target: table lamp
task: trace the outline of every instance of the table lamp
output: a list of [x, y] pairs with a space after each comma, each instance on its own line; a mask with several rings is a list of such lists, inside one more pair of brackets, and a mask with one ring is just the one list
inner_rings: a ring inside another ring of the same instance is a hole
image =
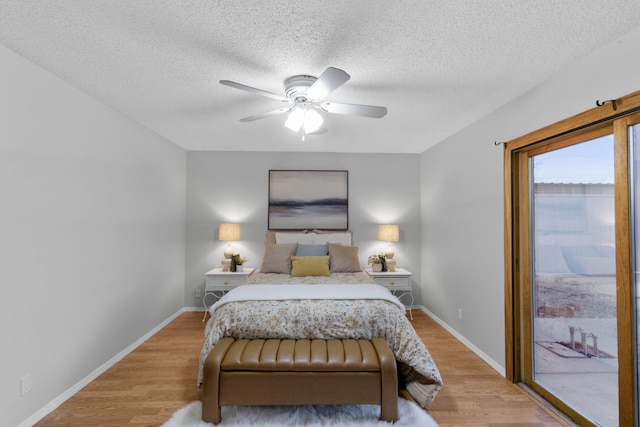
[[[219, 232], [218, 239], [221, 241], [236, 241], [240, 240], [240, 225], [231, 223], [222, 223], [219, 228]], [[231, 264], [232, 262], [233, 250], [229, 242], [224, 252], [224, 258], [222, 261], [222, 267], [223, 271], [230, 271]]]
[[385, 260], [387, 271], [391, 272], [395, 271], [396, 260], [394, 258], [394, 252], [391, 246], [391, 242], [395, 242], [399, 241], [399, 229], [398, 225], [384, 224], [379, 226], [378, 235], [378, 240], [382, 241], [386, 241], [388, 244], [387, 248], [385, 252]]

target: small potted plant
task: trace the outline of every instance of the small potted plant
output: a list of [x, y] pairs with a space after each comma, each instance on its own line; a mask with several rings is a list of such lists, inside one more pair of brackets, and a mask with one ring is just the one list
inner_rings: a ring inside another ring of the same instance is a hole
[[247, 259], [240, 256], [240, 254], [234, 254], [233, 257], [233, 262], [235, 265], [235, 271], [238, 272], [242, 272], [243, 270], [243, 265], [247, 260]]
[[383, 266], [384, 262], [384, 254], [380, 253], [378, 254], [374, 254], [369, 256], [368, 260], [368, 264], [372, 265], [372, 269], [374, 272], [378, 272], [382, 271]]

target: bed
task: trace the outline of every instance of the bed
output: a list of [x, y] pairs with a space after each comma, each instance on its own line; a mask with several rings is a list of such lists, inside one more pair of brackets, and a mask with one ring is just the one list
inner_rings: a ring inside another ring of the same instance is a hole
[[[202, 385], [204, 361], [215, 344], [225, 336], [238, 339], [277, 338], [310, 339], [363, 339], [384, 338], [397, 360], [400, 385], [424, 408], [429, 406], [442, 386], [441, 376], [426, 347], [406, 317], [405, 306], [385, 288], [377, 284], [361, 269], [356, 247], [351, 245], [351, 233], [325, 233], [317, 232], [268, 234], [261, 268], [250, 276], [246, 284], [233, 289], [210, 308], [211, 316], [206, 326], [200, 360], [198, 383]], [[321, 255], [326, 247], [327, 255]]]

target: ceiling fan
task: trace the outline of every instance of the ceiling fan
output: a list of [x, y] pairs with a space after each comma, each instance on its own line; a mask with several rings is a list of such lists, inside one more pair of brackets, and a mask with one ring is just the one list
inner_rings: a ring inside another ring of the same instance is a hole
[[318, 78], [307, 75], [297, 75], [287, 78], [284, 83], [285, 89], [285, 96], [280, 95], [270, 92], [227, 80], [220, 80], [221, 84], [287, 103], [291, 105], [240, 119], [241, 122], [249, 122], [281, 114], [290, 113], [285, 123], [286, 127], [296, 132], [302, 130], [302, 139], [304, 140], [305, 134], [319, 134], [326, 133], [327, 129], [323, 124], [323, 118], [317, 111], [338, 114], [377, 118], [381, 118], [387, 114], [387, 107], [327, 102], [322, 102], [323, 99], [350, 79], [350, 75], [341, 69], [329, 67]]

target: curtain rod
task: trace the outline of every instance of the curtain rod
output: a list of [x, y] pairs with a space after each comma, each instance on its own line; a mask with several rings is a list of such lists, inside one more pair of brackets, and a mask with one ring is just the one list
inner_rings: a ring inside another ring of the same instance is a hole
[[[602, 118], [568, 130], [549, 136], [531, 143], [532, 144], [543, 142], [562, 136], [581, 130], [609, 121], [640, 111], [640, 106], [636, 106], [636, 107]], [[599, 107], [606, 105], [607, 103], [611, 103], [614, 111], [617, 111], [617, 101], [613, 100], [601, 101], [597, 100], [595, 104]], [[495, 146], [506, 145], [507, 141], [494, 141]]]

